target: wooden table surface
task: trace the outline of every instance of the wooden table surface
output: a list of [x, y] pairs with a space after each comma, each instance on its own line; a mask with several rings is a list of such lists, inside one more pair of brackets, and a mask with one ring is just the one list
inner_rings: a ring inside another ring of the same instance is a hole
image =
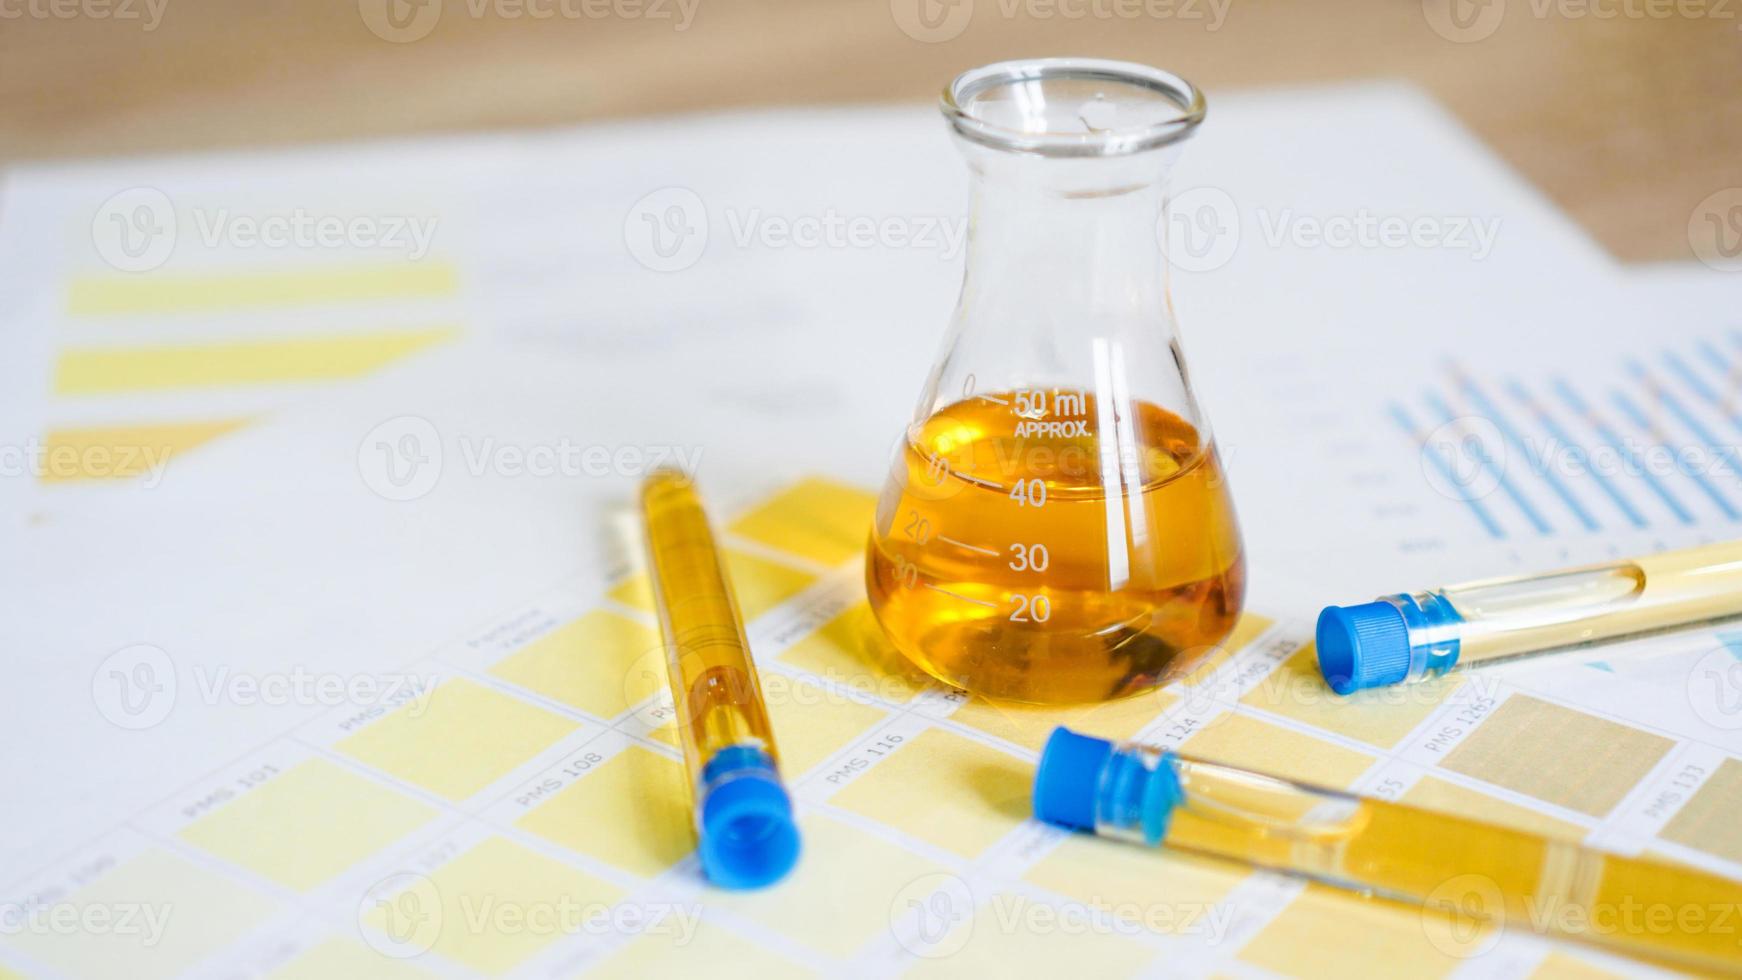
[[1140, 60], [1171, 67], [1209, 90], [1379, 77], [1412, 79], [1428, 89], [1624, 261], [1689, 258], [1689, 220], [1713, 193], [1742, 185], [1742, 0], [1229, 0], [445, 0], [213, 0], [0, 0], [0, 161], [297, 143], [372, 135], [527, 126], [718, 107], [928, 99], [959, 69], [991, 60], [1047, 54], [1084, 54]]

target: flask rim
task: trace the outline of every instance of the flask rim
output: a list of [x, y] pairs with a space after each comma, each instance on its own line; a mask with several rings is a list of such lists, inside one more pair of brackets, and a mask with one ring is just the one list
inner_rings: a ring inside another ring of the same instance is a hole
[[[963, 138], [990, 148], [1049, 157], [1081, 158], [1129, 155], [1161, 147], [1184, 139], [1203, 121], [1208, 106], [1201, 90], [1179, 75], [1139, 63], [1097, 58], [1057, 57], [1003, 61], [965, 71], [952, 80], [941, 93], [939, 108], [955, 132]], [[1148, 126], [1083, 133], [1031, 132], [991, 123], [964, 108], [975, 95], [1000, 84], [1049, 79], [1082, 79], [1111, 81], [1144, 88], [1161, 94], [1180, 108], [1180, 115]]]

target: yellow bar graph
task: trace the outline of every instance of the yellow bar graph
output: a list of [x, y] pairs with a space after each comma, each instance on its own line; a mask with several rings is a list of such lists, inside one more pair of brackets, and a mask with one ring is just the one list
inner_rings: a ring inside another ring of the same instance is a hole
[[88, 395], [192, 387], [224, 386], [347, 379], [367, 374], [405, 356], [457, 336], [458, 328], [445, 327], [283, 339], [174, 344], [131, 347], [68, 348], [59, 356], [54, 379], [54, 392], [64, 395]]
[[38, 478], [43, 482], [131, 478], [149, 474], [160, 475], [173, 457], [249, 424], [252, 418], [243, 417], [186, 422], [53, 429], [46, 436]]
[[182, 275], [90, 276], [75, 278], [68, 285], [67, 312], [74, 316], [177, 313], [425, 297], [446, 297], [457, 293], [458, 277], [455, 267], [442, 261], [413, 263], [328, 266], [283, 271]]

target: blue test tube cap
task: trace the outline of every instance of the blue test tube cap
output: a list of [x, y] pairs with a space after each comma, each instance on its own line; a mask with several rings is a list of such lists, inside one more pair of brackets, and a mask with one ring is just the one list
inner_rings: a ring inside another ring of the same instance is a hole
[[1329, 606], [1322, 610], [1316, 625], [1316, 645], [1319, 668], [1327, 684], [1339, 695], [1347, 695], [1366, 688], [1396, 684], [1408, 679], [1412, 652], [1405, 615], [1397, 605], [1387, 601], [1376, 601], [1352, 606]]
[[1035, 816], [1042, 821], [1079, 830], [1095, 831], [1097, 799], [1104, 769], [1113, 751], [1111, 741], [1079, 734], [1059, 726], [1054, 730], [1044, 748], [1035, 778], [1033, 802]]
[[1150, 845], [1162, 843], [1173, 811], [1184, 797], [1170, 762], [1170, 754], [1124, 746], [1059, 727], [1054, 730], [1043, 751], [1034, 785], [1034, 808], [1037, 819], [1080, 831], [1131, 833]]
[[698, 848], [704, 872], [712, 884], [726, 889], [751, 889], [766, 886], [783, 878], [796, 863], [800, 852], [800, 838], [793, 814], [792, 804], [771, 759], [758, 749], [731, 749], [719, 753], [705, 770]]

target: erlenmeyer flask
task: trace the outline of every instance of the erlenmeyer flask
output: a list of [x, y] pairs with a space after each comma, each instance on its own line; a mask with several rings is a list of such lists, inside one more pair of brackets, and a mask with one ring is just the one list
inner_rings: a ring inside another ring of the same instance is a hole
[[1180, 143], [1204, 117], [1202, 95], [1178, 76], [1138, 65], [1085, 58], [1000, 63], [965, 73], [946, 90], [941, 106], [971, 170], [970, 235], [963, 289], [947, 336], [880, 498], [866, 566], [870, 604], [893, 643], [922, 669], [948, 683], [991, 697], [1030, 702], [1095, 702], [1147, 690], [1191, 671], [1231, 630], [1243, 602], [1245, 570], [1240, 538], [1221, 465], [1188, 379], [1168, 294], [1163, 225], [1169, 167]]

